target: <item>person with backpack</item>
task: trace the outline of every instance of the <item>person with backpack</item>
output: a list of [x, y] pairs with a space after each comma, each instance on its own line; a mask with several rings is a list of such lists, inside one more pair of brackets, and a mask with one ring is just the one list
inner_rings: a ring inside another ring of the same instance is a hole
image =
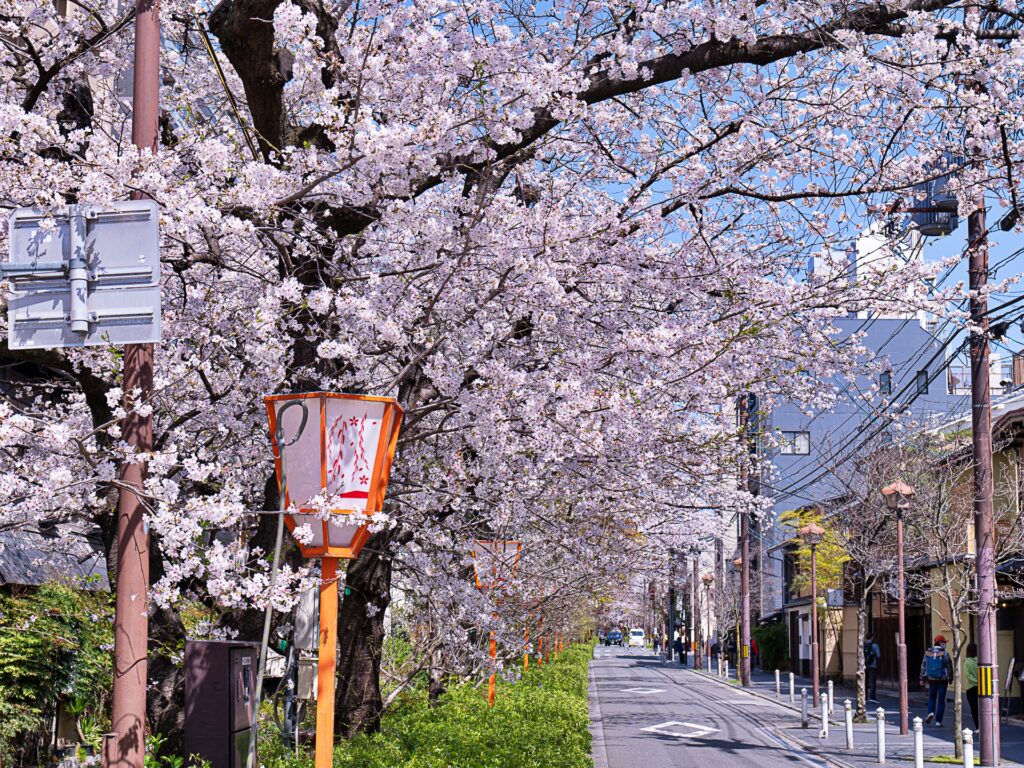
[[874, 641], [872, 633], [865, 634], [864, 647], [865, 679], [866, 698], [869, 703], [878, 703], [877, 696], [877, 688], [878, 668], [880, 657], [880, 649], [877, 643]]
[[934, 646], [926, 652], [921, 665], [921, 682], [922, 686], [927, 682], [929, 694], [927, 714], [924, 723], [930, 723], [934, 720], [937, 726], [941, 727], [945, 707], [948, 684], [953, 679], [953, 670], [951, 657], [946, 651], [946, 639], [941, 635], [937, 635], [934, 639]]

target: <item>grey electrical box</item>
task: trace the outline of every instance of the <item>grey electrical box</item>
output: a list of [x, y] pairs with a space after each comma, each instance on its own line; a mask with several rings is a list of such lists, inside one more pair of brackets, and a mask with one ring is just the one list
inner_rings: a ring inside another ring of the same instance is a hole
[[72, 205], [56, 211], [30, 208], [16, 209], [9, 217], [10, 262], [0, 265], [0, 276], [9, 280], [8, 313], [8, 340], [10, 349], [83, 347], [158, 342], [160, 337], [159, 229], [157, 204], [149, 199], [98, 205]]
[[205, 641], [187, 640], [185, 646], [185, 713], [184, 746], [186, 765], [194, 762], [194, 756], [209, 763], [210, 768], [245, 768], [253, 734], [252, 723], [259, 649], [256, 643], [232, 641]]

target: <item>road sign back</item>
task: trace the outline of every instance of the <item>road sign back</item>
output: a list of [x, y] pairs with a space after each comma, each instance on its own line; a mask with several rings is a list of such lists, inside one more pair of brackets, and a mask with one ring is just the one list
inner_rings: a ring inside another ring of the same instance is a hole
[[75, 205], [56, 212], [27, 208], [16, 209], [10, 216], [10, 263], [0, 265], [0, 271], [9, 281], [8, 338], [9, 348], [52, 348], [153, 343], [160, 339], [159, 235], [157, 206], [153, 201], [143, 200], [100, 205]]

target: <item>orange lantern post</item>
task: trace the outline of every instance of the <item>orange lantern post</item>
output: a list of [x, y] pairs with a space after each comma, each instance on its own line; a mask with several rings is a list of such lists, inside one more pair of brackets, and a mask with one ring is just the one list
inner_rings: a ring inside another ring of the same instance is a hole
[[[381, 511], [398, 438], [403, 412], [396, 399], [337, 393], [315, 392], [301, 394], [269, 396], [265, 398], [279, 484], [283, 485], [285, 522], [305, 558], [321, 558], [320, 613], [315, 758], [315, 768], [331, 768], [332, 762], [338, 614], [338, 560], [356, 558], [369, 537], [368, 516]], [[288, 468], [286, 484], [282, 478], [281, 447], [276, 436], [298, 434], [288, 442]]]
[[[506, 587], [507, 578], [514, 577], [523, 544], [514, 540], [476, 540], [471, 550], [476, 588], [483, 590], [495, 590]], [[493, 630], [490, 634], [489, 650], [492, 666], [492, 670], [488, 685], [488, 704], [493, 707], [496, 694], [496, 637]]]

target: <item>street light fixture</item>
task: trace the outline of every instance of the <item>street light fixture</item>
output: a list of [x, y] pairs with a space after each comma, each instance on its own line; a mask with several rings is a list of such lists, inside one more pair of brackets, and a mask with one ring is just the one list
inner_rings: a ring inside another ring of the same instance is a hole
[[[474, 579], [477, 588], [485, 591], [502, 589], [507, 586], [507, 578], [514, 577], [522, 548], [522, 542], [514, 540], [476, 540], [470, 553], [473, 559]], [[492, 666], [488, 684], [488, 706], [494, 706], [496, 691], [496, 636], [493, 629], [490, 634], [489, 650]]]
[[905, 637], [905, 583], [904, 560], [903, 523], [904, 512], [908, 509], [915, 492], [913, 488], [900, 480], [883, 488], [881, 492], [889, 510], [896, 513], [897, 527], [897, 578], [898, 600], [898, 663], [900, 710], [900, 733], [905, 736], [909, 731], [907, 655]]
[[[356, 558], [369, 537], [368, 517], [381, 510], [396, 447], [403, 411], [396, 399], [325, 392], [269, 396], [265, 399], [285, 522], [305, 557], [321, 558], [315, 768], [328, 768], [332, 765], [338, 610], [337, 560]], [[287, 447], [287, 465], [283, 448]]]
[[811, 644], [812, 703], [816, 708], [819, 704], [819, 655], [818, 632], [817, 597], [816, 552], [816, 547], [822, 542], [825, 532], [823, 528], [814, 521], [800, 528], [798, 532], [804, 543], [810, 547], [811, 551], [811, 624], [812, 640]]

